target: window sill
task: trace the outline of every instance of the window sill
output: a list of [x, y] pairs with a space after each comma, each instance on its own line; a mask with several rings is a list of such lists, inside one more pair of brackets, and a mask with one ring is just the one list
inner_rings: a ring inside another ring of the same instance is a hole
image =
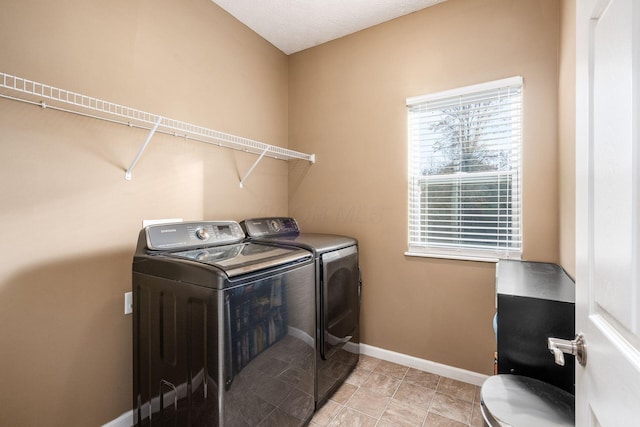
[[468, 261], [483, 262], [496, 263], [500, 260], [498, 258], [484, 257], [469, 255], [465, 255], [461, 254], [459, 255], [447, 254], [427, 253], [407, 251], [403, 254], [406, 256], [414, 257], [431, 258], [444, 259], [457, 260]]

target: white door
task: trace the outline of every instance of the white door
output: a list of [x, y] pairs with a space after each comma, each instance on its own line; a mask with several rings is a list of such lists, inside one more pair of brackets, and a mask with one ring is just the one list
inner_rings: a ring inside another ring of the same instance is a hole
[[576, 94], [576, 164], [577, 168], [576, 193], [576, 287], [576, 330], [584, 333], [587, 349], [587, 362], [585, 368], [576, 363], [576, 425], [612, 427], [625, 426], [640, 426], [640, 32], [640, 0], [576, 0]]

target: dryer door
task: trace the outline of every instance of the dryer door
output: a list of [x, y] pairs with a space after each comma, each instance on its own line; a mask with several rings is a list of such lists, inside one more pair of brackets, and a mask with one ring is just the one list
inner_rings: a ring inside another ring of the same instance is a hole
[[360, 281], [358, 263], [357, 246], [351, 246], [346, 248], [322, 254], [322, 305], [321, 320], [322, 324], [321, 355], [325, 360], [341, 348], [352, 353], [359, 353], [357, 344], [359, 343], [359, 303]]

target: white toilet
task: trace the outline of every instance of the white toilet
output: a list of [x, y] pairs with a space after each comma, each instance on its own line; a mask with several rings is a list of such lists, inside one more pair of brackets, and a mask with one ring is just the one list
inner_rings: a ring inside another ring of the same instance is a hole
[[559, 388], [536, 379], [518, 375], [502, 374], [489, 377], [483, 384], [481, 390], [481, 410], [486, 427], [530, 427], [561, 426], [574, 427], [575, 421], [574, 396]]

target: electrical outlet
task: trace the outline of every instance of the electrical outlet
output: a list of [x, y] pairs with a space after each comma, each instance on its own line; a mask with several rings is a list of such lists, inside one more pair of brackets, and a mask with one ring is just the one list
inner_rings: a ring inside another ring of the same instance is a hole
[[133, 297], [132, 292], [126, 292], [124, 295], [124, 314], [131, 314], [133, 311]]

